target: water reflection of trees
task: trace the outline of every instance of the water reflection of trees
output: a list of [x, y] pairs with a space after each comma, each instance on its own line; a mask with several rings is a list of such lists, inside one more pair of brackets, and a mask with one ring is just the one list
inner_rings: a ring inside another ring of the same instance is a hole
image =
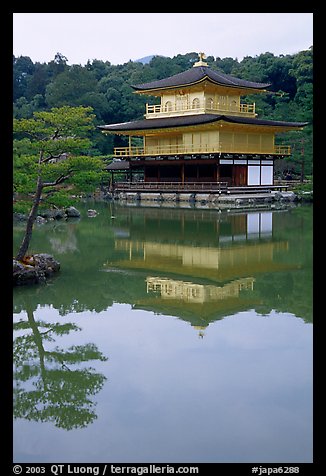
[[108, 360], [97, 348], [94, 344], [74, 345], [66, 349], [55, 346], [50, 349], [48, 343], [54, 344], [56, 338], [81, 330], [74, 323], [52, 323], [40, 320], [35, 320], [32, 306], [27, 306], [27, 319], [14, 323], [14, 332], [18, 333], [14, 339], [13, 359], [14, 363], [14, 417], [43, 422], [52, 422], [55, 426], [68, 430], [85, 427], [96, 419], [95, 406], [92, 397], [100, 391], [107, 378], [86, 364], [91, 361], [103, 361]]
[[[35, 233], [35, 243], [43, 248], [45, 239], [52, 247], [50, 238], [61, 236], [61, 243], [76, 243], [76, 251], [65, 249], [58, 256], [64, 271], [53, 280], [53, 285], [28, 290], [29, 297], [34, 306], [52, 304], [61, 315], [88, 310], [100, 312], [112, 306], [114, 302], [127, 303], [141, 307], [145, 301], [149, 304], [145, 279], [154, 274], [163, 279], [167, 278], [215, 285], [223, 287], [233, 280], [250, 276], [255, 277], [255, 285], [251, 296], [254, 302], [251, 307], [261, 314], [273, 309], [282, 312], [290, 312], [311, 322], [312, 316], [312, 211], [306, 207], [274, 212], [268, 234], [254, 226], [258, 220], [259, 212], [218, 213], [214, 211], [184, 210], [173, 209], [165, 210], [130, 209], [118, 206], [114, 212], [115, 220], [110, 220], [111, 213], [103, 207], [95, 220], [83, 220], [71, 227], [63, 222], [53, 235], [48, 230], [40, 228]], [[24, 310], [24, 298], [27, 289], [15, 289], [15, 311]], [[202, 263], [206, 254], [207, 265], [194, 267], [195, 249]], [[221, 263], [218, 273], [208, 264], [214, 264], [214, 259]], [[223, 317], [215, 313], [212, 307], [210, 314], [212, 320]], [[181, 257], [184, 262], [181, 268], [180, 263]], [[167, 257], [167, 249], [172, 256]], [[186, 267], [188, 257], [190, 265]]]

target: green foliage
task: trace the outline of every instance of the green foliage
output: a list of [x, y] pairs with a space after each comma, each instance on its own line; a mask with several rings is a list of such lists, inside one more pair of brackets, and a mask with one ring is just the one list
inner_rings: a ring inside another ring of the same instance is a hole
[[44, 192], [42, 199], [40, 203], [40, 212], [56, 207], [57, 208], [65, 208], [72, 205], [72, 201], [71, 196], [73, 192], [70, 187], [68, 190], [68, 194], [66, 188], [56, 189], [52, 189], [50, 188]]
[[305, 193], [312, 193], [313, 191], [313, 183], [314, 182], [310, 181], [309, 182], [298, 184], [294, 187], [293, 186], [293, 191], [300, 196], [301, 195]]
[[[117, 123], [143, 118], [146, 102], [155, 103], [155, 99], [134, 94], [131, 85], [148, 82], [179, 73], [191, 67], [198, 58], [197, 53], [191, 52], [183, 55], [179, 54], [172, 58], [159, 56], [154, 56], [148, 65], [130, 61], [121, 65], [113, 65], [108, 61], [104, 62], [96, 59], [90, 61], [84, 66], [67, 64], [67, 58], [60, 53], [56, 54], [54, 60], [47, 64], [33, 63], [29, 57], [22, 56], [13, 60], [14, 108], [14, 118], [19, 119], [32, 119], [34, 112], [47, 111], [52, 107], [65, 106], [91, 106], [95, 115], [94, 124]], [[310, 125], [300, 132], [300, 139], [304, 138], [305, 174], [312, 174], [312, 141], [313, 51], [312, 47], [293, 55], [277, 55], [267, 52], [255, 57], [247, 56], [240, 61], [229, 57], [224, 58], [209, 56], [206, 61], [214, 69], [244, 79], [269, 83], [271, 92], [266, 94], [248, 96], [243, 102], [256, 103], [256, 111], [259, 117], [289, 121], [309, 122]], [[95, 129], [90, 136], [93, 142], [93, 149], [97, 155], [111, 154], [114, 146], [120, 145], [121, 139], [117, 137], [105, 137]], [[292, 133], [279, 142], [295, 146], [292, 161], [295, 170], [301, 158], [298, 149], [298, 133]]]
[[20, 200], [18, 201], [14, 201], [13, 206], [13, 212], [16, 213], [27, 214], [30, 208], [30, 201], [26, 200]]
[[51, 107], [67, 105], [79, 105], [84, 104], [83, 99], [84, 95], [93, 91], [96, 87], [97, 82], [95, 77], [92, 72], [78, 65], [73, 65], [72, 67], [60, 74], [47, 86], [45, 96], [47, 104]]
[[43, 189], [41, 205], [48, 203], [52, 206], [68, 206], [71, 194], [92, 192], [98, 187], [103, 179], [103, 160], [91, 154], [92, 144], [89, 136], [95, 130], [93, 108], [80, 106], [76, 107], [63, 106], [59, 108], [53, 108], [48, 111], [40, 111], [34, 112], [31, 118], [14, 119], [13, 127], [14, 135], [13, 149], [14, 157], [14, 193], [23, 195], [24, 203], [19, 207], [19, 197], [15, 204], [15, 210], [22, 210], [26, 208], [26, 200], [29, 195], [31, 200], [35, 192], [38, 177], [42, 177]]

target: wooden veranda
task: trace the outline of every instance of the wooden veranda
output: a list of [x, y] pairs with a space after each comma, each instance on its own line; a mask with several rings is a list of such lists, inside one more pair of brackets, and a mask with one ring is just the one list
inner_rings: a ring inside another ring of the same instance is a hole
[[124, 192], [164, 193], [192, 193], [215, 194], [232, 194], [255, 193], [270, 193], [273, 191], [287, 191], [289, 185], [259, 185], [237, 186], [231, 186], [226, 182], [187, 182], [185, 183], [179, 182], [112, 182], [109, 191], [113, 193]]

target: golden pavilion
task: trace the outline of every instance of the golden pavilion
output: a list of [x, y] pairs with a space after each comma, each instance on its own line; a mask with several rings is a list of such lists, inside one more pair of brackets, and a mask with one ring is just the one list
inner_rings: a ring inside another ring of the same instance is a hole
[[275, 159], [291, 155], [290, 146], [276, 144], [276, 138], [279, 133], [301, 130], [308, 123], [270, 120], [257, 117], [255, 103], [242, 102], [242, 97], [248, 95], [266, 93], [271, 84], [245, 80], [211, 69], [205, 61], [205, 54], [199, 53], [199, 60], [188, 70], [163, 79], [132, 86], [136, 94], [151, 96], [159, 99], [158, 104], [146, 104], [146, 111], [144, 119], [122, 123], [98, 126], [103, 133], [129, 136], [128, 146], [114, 148], [114, 160], [107, 170], [128, 172], [130, 189], [135, 177], [145, 183], [154, 185], [158, 191], [160, 183], [164, 190], [182, 190], [191, 184], [200, 184], [202, 190], [217, 190], [216, 184], [224, 184], [228, 187], [273, 186], [273, 172]]

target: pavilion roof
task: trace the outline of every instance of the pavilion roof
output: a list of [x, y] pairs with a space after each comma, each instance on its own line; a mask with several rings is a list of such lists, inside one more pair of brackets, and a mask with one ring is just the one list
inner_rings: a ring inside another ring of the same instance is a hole
[[160, 80], [134, 85], [131, 86], [138, 92], [142, 92], [165, 89], [192, 85], [207, 80], [214, 84], [229, 87], [251, 89], [256, 89], [260, 90], [269, 87], [271, 83], [263, 83], [244, 80], [239, 78], [216, 71], [207, 66], [196, 66], [198, 67], [193, 67], [185, 71]]
[[109, 164], [105, 169], [110, 171], [117, 170], [128, 170], [130, 169], [130, 165], [129, 161], [123, 160], [115, 160]]
[[109, 125], [97, 126], [100, 130], [115, 133], [123, 133], [140, 131], [158, 129], [193, 126], [202, 125], [222, 121], [230, 123], [241, 124], [276, 127], [284, 127], [293, 129], [305, 127], [309, 122], [291, 122], [262, 119], [247, 117], [232, 116], [212, 114], [196, 114], [192, 115], [186, 115], [180, 116], [138, 120], [122, 123], [113, 124]]

